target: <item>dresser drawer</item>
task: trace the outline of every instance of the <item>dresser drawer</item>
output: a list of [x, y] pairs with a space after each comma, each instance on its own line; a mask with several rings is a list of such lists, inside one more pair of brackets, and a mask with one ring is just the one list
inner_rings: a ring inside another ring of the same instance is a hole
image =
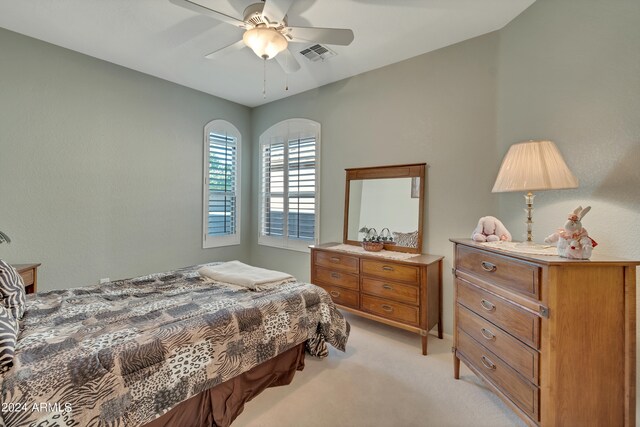
[[324, 284], [328, 284], [350, 289], [359, 290], [359, 279], [357, 275], [349, 274], [339, 271], [332, 270], [320, 267], [315, 267], [315, 274], [316, 280]]
[[394, 300], [395, 301], [418, 305], [419, 303], [419, 288], [414, 285], [401, 284], [396, 282], [364, 277], [363, 276], [361, 286], [361, 291], [373, 295]]
[[403, 265], [390, 262], [386, 262], [367, 260], [362, 260], [362, 272], [365, 274], [387, 279], [413, 283], [418, 283], [420, 271], [418, 267]]
[[458, 302], [492, 323], [500, 327], [507, 332], [532, 347], [539, 348], [539, 337], [540, 321], [539, 317], [519, 307], [505, 299], [497, 296], [486, 291], [461, 279], [456, 278], [457, 300]]
[[529, 347], [492, 324], [461, 305], [457, 303], [456, 307], [457, 313], [457, 327], [472, 337], [534, 384], [539, 384], [538, 369], [538, 352]]
[[331, 269], [344, 271], [345, 272], [358, 274], [359, 270], [359, 258], [351, 256], [348, 256], [334, 252], [314, 251], [314, 261], [316, 265], [327, 267]]
[[486, 349], [463, 331], [458, 328], [458, 340], [456, 349], [475, 369], [496, 386], [515, 404], [533, 419], [539, 421], [539, 389], [534, 385], [523, 379], [511, 368], [494, 354]]
[[321, 287], [329, 293], [333, 301], [337, 304], [354, 308], [359, 308], [359, 293], [356, 291], [348, 290], [343, 288], [322, 284], [317, 285]]
[[361, 297], [361, 306], [362, 310], [390, 319], [409, 324], [416, 325], [419, 323], [419, 311], [418, 307], [410, 306], [385, 299], [370, 296], [362, 294]]
[[520, 261], [484, 251], [477, 250], [463, 245], [457, 245], [456, 264], [456, 268], [493, 284], [521, 293], [521, 294], [539, 299], [540, 267]]

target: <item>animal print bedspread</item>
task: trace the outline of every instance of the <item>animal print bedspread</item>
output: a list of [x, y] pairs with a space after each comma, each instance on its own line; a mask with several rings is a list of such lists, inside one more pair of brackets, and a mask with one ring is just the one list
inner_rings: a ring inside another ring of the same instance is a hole
[[197, 275], [197, 266], [171, 272], [113, 282], [103, 285], [40, 293], [29, 298], [13, 367], [1, 377], [2, 418], [7, 427], [27, 425], [38, 426], [138, 426], [151, 421], [186, 399], [242, 373], [263, 362], [305, 341], [311, 355], [323, 357], [327, 354], [326, 341], [344, 352], [350, 327], [324, 290], [313, 285], [290, 281], [273, 288], [257, 292], [242, 288], [213, 282]]

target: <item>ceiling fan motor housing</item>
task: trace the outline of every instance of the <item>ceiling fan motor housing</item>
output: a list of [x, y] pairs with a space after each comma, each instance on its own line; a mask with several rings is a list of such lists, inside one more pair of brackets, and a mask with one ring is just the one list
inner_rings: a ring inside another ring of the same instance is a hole
[[287, 15], [284, 16], [281, 21], [269, 21], [268, 18], [263, 16], [262, 13], [264, 7], [264, 3], [255, 3], [248, 6], [244, 11], [244, 21], [256, 27], [260, 25], [264, 25], [270, 27], [275, 28], [279, 30], [287, 26]]

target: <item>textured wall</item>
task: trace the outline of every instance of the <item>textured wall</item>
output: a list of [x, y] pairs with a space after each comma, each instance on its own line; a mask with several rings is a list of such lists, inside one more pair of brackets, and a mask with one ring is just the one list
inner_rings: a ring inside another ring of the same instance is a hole
[[[518, 240], [524, 235], [522, 194], [491, 195], [490, 191], [502, 157], [511, 143], [523, 140], [545, 138], [555, 140], [582, 184], [578, 190], [540, 192], [536, 200], [535, 231], [538, 241], [564, 222], [565, 214], [578, 204], [594, 206], [584, 222], [601, 245], [596, 250], [623, 257], [640, 258], [640, 227], [636, 222], [640, 204], [640, 121], [640, 95], [639, 14], [640, 2], [621, 0], [614, 3], [540, 0], [499, 32], [465, 42], [254, 109], [252, 121], [254, 139], [275, 122], [297, 116], [315, 119], [323, 124], [321, 241], [341, 241], [344, 168], [419, 161], [429, 162], [425, 251], [446, 255], [448, 268], [452, 259], [447, 237], [468, 235], [480, 215], [498, 214]], [[252, 262], [286, 270], [308, 279], [308, 255], [258, 247], [253, 235]], [[450, 278], [445, 274], [445, 330], [451, 333]], [[254, 194], [258, 182], [253, 176]], [[258, 228], [254, 217], [253, 230]]]
[[[244, 136], [244, 182], [250, 183], [250, 112], [249, 108], [80, 54], [0, 29], [0, 51], [2, 55], [0, 86], [0, 228], [13, 238], [12, 245], [0, 245], [0, 256], [10, 262], [42, 262], [39, 289], [61, 288], [96, 283], [101, 277], [122, 278], [213, 260], [244, 258], [248, 253], [248, 245], [202, 250], [202, 134], [204, 125], [216, 117], [235, 123]], [[249, 232], [249, 194], [244, 192], [244, 234]]]
[[[556, 142], [571, 169], [580, 181], [579, 189], [539, 192], [535, 201], [535, 238], [540, 241], [564, 223], [567, 213], [579, 204], [593, 206], [592, 211], [585, 217], [584, 225], [600, 245], [595, 251], [625, 257], [640, 258], [640, 224], [637, 219], [640, 208], [640, 56], [640, 2], [633, 0], [619, 0], [614, 2], [562, 0], [540, 0], [500, 31], [500, 40], [498, 153], [501, 158], [512, 143], [530, 139], [549, 139]], [[522, 194], [506, 194], [499, 196], [500, 215], [515, 237], [521, 239], [524, 231], [522, 206], [524, 202]]]
[[[124, 277], [212, 259], [246, 259], [260, 265], [291, 272], [302, 279], [309, 279], [308, 254], [257, 246], [257, 207], [258, 193], [257, 158], [252, 151], [261, 133], [275, 123], [294, 117], [306, 117], [322, 123], [321, 242], [342, 240], [345, 168], [416, 162], [428, 162], [424, 251], [446, 255], [445, 272], [451, 267], [450, 236], [467, 236], [481, 215], [499, 214], [517, 239], [523, 238], [523, 200], [520, 194], [491, 195], [490, 191], [502, 157], [509, 145], [520, 140], [546, 138], [555, 140], [582, 184], [578, 190], [540, 192], [536, 200], [535, 231], [538, 241], [564, 222], [565, 214], [577, 204], [594, 206], [584, 221], [603, 253], [640, 259], [640, 226], [637, 222], [640, 205], [640, 59], [640, 3], [634, 0], [599, 1], [593, 0], [540, 0], [500, 31], [253, 109], [248, 108], [0, 29], [0, 50], [3, 54], [0, 84], [0, 228], [13, 236], [14, 244], [0, 246], [0, 256], [15, 262], [42, 261], [42, 288], [89, 284], [101, 277]], [[201, 250], [201, 128], [212, 118], [224, 118], [239, 126], [244, 138], [243, 246]], [[445, 332], [452, 332], [451, 277], [445, 273]]]
[[[424, 252], [446, 255], [444, 282], [445, 331], [451, 332], [453, 315], [451, 264], [452, 248], [448, 238], [469, 235], [481, 215], [495, 214], [495, 199], [486, 190], [493, 182], [497, 154], [495, 143], [497, 75], [496, 71], [498, 42], [497, 34], [493, 33], [288, 98], [255, 108], [252, 114], [253, 142], [257, 143], [260, 134], [277, 122], [294, 117], [308, 118], [322, 123], [320, 242], [342, 241], [345, 168], [424, 162], [428, 162]], [[304, 280], [309, 278], [309, 254], [277, 249], [257, 245], [257, 216], [253, 215], [251, 260], [254, 264], [287, 271]], [[253, 174], [253, 212], [257, 202], [258, 174]], [[257, 156], [252, 167], [257, 171]]]
[[[640, 45], [640, 3], [636, 0], [618, 0], [611, 2], [592, 0], [539, 0], [500, 32], [500, 56], [498, 150], [501, 157], [511, 143], [528, 139], [550, 139], [556, 142], [571, 169], [580, 181], [579, 189], [541, 192], [537, 196], [534, 216], [536, 240], [540, 241], [566, 220], [566, 214], [578, 205], [591, 205], [592, 209], [582, 223], [599, 244], [595, 252], [640, 260]], [[506, 194], [499, 197], [499, 214], [516, 238], [520, 238], [523, 230], [522, 194]], [[640, 362], [636, 369], [640, 375]], [[636, 419], [640, 424], [640, 411]]]

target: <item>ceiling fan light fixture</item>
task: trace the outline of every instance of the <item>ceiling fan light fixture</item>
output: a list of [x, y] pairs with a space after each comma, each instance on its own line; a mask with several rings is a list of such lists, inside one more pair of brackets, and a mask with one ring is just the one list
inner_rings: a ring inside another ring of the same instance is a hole
[[246, 31], [243, 36], [243, 40], [246, 45], [251, 48], [258, 57], [265, 59], [271, 59], [288, 47], [288, 42], [284, 36], [275, 29], [260, 25], [252, 29]]

